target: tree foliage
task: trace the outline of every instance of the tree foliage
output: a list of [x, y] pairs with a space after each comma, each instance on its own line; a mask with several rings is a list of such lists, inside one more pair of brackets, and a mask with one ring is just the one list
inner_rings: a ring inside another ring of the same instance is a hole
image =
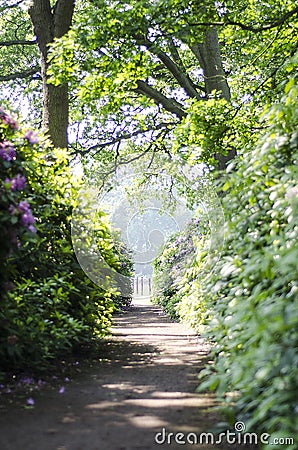
[[[136, 144], [135, 151], [171, 152], [174, 139], [177, 152], [190, 145], [199, 147], [206, 133], [214, 133], [206, 151], [199, 152], [198, 159], [214, 165], [219, 152], [229, 159], [234, 155], [234, 140], [239, 137], [238, 128], [240, 119], [247, 115], [245, 124], [247, 136], [253, 131], [253, 109], [275, 95], [275, 87], [283, 76], [281, 68], [284, 62], [295, 50], [297, 43], [297, 9], [292, 1], [274, 3], [252, 2], [246, 5], [230, 2], [222, 4], [177, 1], [148, 3], [143, 1], [123, 2], [112, 2], [104, 0], [84, 4], [77, 13], [71, 33], [53, 46], [51, 72], [56, 83], [68, 81], [72, 84], [82, 108], [88, 141], [82, 139], [83, 153], [100, 154], [110, 147], [119, 159], [120, 143], [132, 140]], [[212, 121], [206, 120], [209, 108], [208, 100], [217, 90], [215, 98], [222, 97], [228, 102], [232, 100], [231, 106], [223, 108], [222, 103], [211, 104]], [[186, 133], [180, 133], [189, 123], [192, 130], [190, 142]], [[252, 109], [244, 103], [248, 100], [252, 101]]]
[[[43, 130], [48, 132], [54, 146], [63, 148], [68, 146], [67, 130], [68, 126], [69, 105], [68, 88], [67, 84], [57, 87], [48, 82], [47, 72], [49, 44], [53, 42], [55, 38], [60, 38], [70, 29], [74, 7], [74, 0], [58, 0], [54, 2], [47, 0], [34, 0], [30, 2], [17, 2], [3, 8], [5, 21], [12, 26], [5, 27], [1, 37], [0, 46], [3, 70], [0, 81], [5, 82], [8, 87], [12, 87], [11, 81], [24, 79], [23, 83], [27, 96], [31, 97], [31, 109], [35, 106], [37, 101], [40, 110], [39, 117], [42, 121]], [[39, 101], [33, 91], [38, 88]], [[40, 80], [41, 83], [35, 82]]]
[[[12, 2], [2, 1], [0, 5], [1, 16], [0, 19], [0, 65], [1, 73], [0, 77], [1, 89], [1, 102], [9, 100], [16, 110], [22, 105], [30, 108], [30, 121], [34, 123], [34, 119], [40, 120], [41, 116], [40, 107], [41, 107], [40, 98], [41, 92], [40, 79], [40, 64], [37, 43], [28, 15], [23, 7], [24, 2]], [[24, 97], [28, 98], [27, 102]]]
[[[112, 154], [117, 161], [121, 143], [134, 141], [134, 151], [170, 152], [172, 141], [176, 141], [176, 149], [183, 149], [191, 144], [200, 148], [202, 137], [211, 129], [216, 130], [222, 117], [222, 106], [218, 102], [219, 110], [218, 115], [212, 105], [215, 123], [198, 119], [192, 112], [201, 110], [203, 116], [207, 108], [206, 101], [214, 90], [229, 102], [231, 96], [232, 107], [226, 111], [221, 130], [212, 137], [214, 146], [199, 151], [198, 158], [211, 165], [218, 164], [222, 168], [235, 153], [234, 139], [244, 139], [238, 131], [240, 119], [247, 117], [241, 127], [247, 138], [254, 130], [254, 110], [269, 98], [274, 99], [276, 87], [283, 76], [281, 69], [285, 60], [293, 54], [297, 45], [297, 6], [292, 0], [241, 3], [232, 1], [212, 3], [208, 1], [201, 3], [172, 0], [165, 5], [161, 2], [125, 1], [116, 2], [98, 0], [94, 2], [76, 2], [72, 30], [54, 44], [50, 64], [53, 82], [59, 84], [70, 83], [71, 122], [77, 124], [77, 139], [74, 146], [77, 153], [96, 155], [104, 158]], [[17, 36], [20, 43], [16, 45], [16, 28], [6, 27], [0, 47], [3, 57], [3, 72], [6, 79], [19, 73], [31, 71], [36, 67], [37, 47], [23, 43], [35, 41], [34, 32], [26, 9], [17, 1], [14, 8], [4, 8], [4, 17], [10, 21], [10, 14], [18, 27]], [[35, 34], [46, 33], [51, 35], [48, 43], [67, 31], [66, 17], [62, 33], [53, 34], [48, 25], [57, 19], [64, 1], [51, 2], [42, 0], [35, 0], [34, 11], [47, 7], [46, 27], [39, 32], [35, 22]], [[174, 138], [174, 132], [181, 123], [182, 129], [193, 128], [192, 139], [189, 143], [186, 132], [180, 139], [180, 130]], [[67, 101], [58, 101], [59, 94], [55, 101], [67, 109]], [[36, 87], [35, 79], [33, 89], [26, 89], [32, 97]], [[47, 50], [43, 57], [48, 65]], [[33, 10], [31, 5], [30, 13], [34, 24]], [[23, 57], [15, 58], [21, 50]], [[198, 142], [193, 139], [194, 133], [198, 136]], [[250, 99], [251, 107], [246, 104]]]

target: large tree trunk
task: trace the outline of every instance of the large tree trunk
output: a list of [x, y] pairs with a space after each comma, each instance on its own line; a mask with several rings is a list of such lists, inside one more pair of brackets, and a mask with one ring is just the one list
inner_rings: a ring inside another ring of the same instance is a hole
[[[204, 74], [205, 86], [206, 94], [209, 95], [214, 91], [220, 94], [221, 97], [230, 103], [231, 96], [229, 87], [223, 67], [218, 38], [216, 28], [212, 28], [206, 32], [204, 42], [200, 44], [193, 45], [191, 49], [199, 61]], [[214, 155], [218, 162], [218, 169], [222, 170], [226, 168], [227, 162], [234, 158], [236, 153], [235, 150], [230, 150], [227, 155], [218, 154]]]
[[53, 42], [55, 38], [59, 38], [68, 32], [71, 25], [74, 8], [74, 0], [57, 0], [54, 8], [51, 8], [50, 0], [33, 0], [29, 9], [29, 13], [33, 24], [41, 56], [41, 71], [43, 87], [43, 128], [49, 135], [54, 146], [63, 148], [68, 146], [67, 132], [69, 116], [69, 109], [68, 88], [67, 84], [60, 86], [55, 86], [48, 83], [47, 68], [48, 70], [48, 62], [49, 44]]
[[212, 28], [205, 33], [205, 38], [203, 43], [193, 47], [193, 50], [199, 61], [204, 73], [206, 94], [211, 94], [215, 89], [224, 98], [228, 101], [230, 101], [230, 91], [223, 67], [217, 32], [215, 28]]

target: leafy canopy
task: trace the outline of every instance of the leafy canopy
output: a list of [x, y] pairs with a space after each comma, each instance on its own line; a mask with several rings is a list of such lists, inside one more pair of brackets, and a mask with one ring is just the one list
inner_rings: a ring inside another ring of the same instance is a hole
[[[290, 57], [296, 47], [297, 27], [297, 7], [292, 1], [242, 3], [230, 1], [225, 3], [172, 1], [165, 3], [161, 1], [148, 2], [142, 1], [100, 1], [80, 3], [74, 19], [73, 28], [65, 38], [55, 43], [52, 49], [51, 66], [52, 81], [56, 83], [70, 82], [81, 107], [74, 116], [85, 128], [87, 138], [81, 137], [82, 153], [105, 155], [110, 148], [118, 155], [120, 142], [134, 141], [134, 151], [152, 151], [171, 152], [173, 141], [178, 152], [190, 145], [199, 148], [197, 158], [214, 164], [213, 156], [217, 151], [227, 153], [241, 133], [237, 131], [242, 120], [241, 132], [245, 130], [247, 140], [255, 124], [255, 108], [274, 97], [278, 83], [284, 75], [282, 67], [285, 60]], [[209, 95], [202, 50], [208, 32], [212, 29], [213, 25], [217, 26], [224, 70], [230, 86], [232, 98], [231, 108], [219, 103], [206, 102]], [[206, 135], [208, 142], [202, 150], [201, 143]], [[212, 120], [205, 119], [211, 115]]]

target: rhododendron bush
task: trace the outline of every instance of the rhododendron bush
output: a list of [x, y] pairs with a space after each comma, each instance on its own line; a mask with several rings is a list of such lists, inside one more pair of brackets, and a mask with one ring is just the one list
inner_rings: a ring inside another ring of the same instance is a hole
[[[85, 346], [89, 346], [91, 342], [107, 333], [116, 299], [117, 306], [121, 306], [121, 301], [114, 289], [103, 289], [93, 284], [79, 266], [72, 247], [70, 227], [72, 212], [80, 182], [72, 177], [69, 157], [66, 149], [54, 149], [44, 137], [40, 137], [40, 144], [35, 133], [30, 130], [23, 131], [9, 114], [1, 110], [0, 121], [0, 171], [1, 179], [0, 192], [0, 257], [1, 269], [0, 334], [0, 370], [15, 369], [42, 369], [47, 367], [49, 361]], [[119, 267], [132, 267], [127, 252], [119, 252], [119, 244], [112, 242], [111, 233], [107, 223], [101, 223], [100, 249], [111, 263]]]
[[35, 233], [35, 219], [30, 208], [30, 205], [26, 199], [28, 194], [28, 187], [23, 164], [24, 148], [29, 147], [37, 143], [37, 139], [33, 132], [27, 132], [23, 134], [19, 132], [17, 123], [13, 117], [0, 108], [0, 242], [0, 256], [2, 264], [0, 279], [1, 288], [0, 295], [1, 297], [9, 286], [9, 268], [7, 265], [7, 259], [11, 253], [16, 251], [21, 244], [22, 240], [29, 238], [28, 232]]

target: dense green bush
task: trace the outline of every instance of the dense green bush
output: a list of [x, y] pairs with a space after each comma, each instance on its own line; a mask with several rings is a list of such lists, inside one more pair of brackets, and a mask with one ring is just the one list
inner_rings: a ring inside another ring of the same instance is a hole
[[251, 429], [261, 429], [276, 436], [290, 436], [298, 432], [297, 410], [298, 368], [298, 239], [298, 171], [297, 167], [298, 151], [297, 129], [298, 121], [297, 109], [298, 89], [297, 85], [292, 78], [285, 87], [285, 94], [281, 101], [269, 109], [264, 117], [269, 127], [268, 131], [259, 141], [254, 149], [240, 156], [235, 171], [229, 175], [223, 187], [227, 193], [224, 202], [228, 223], [224, 252], [216, 274], [202, 283], [198, 304], [208, 302], [208, 336], [216, 343], [213, 353], [215, 360], [213, 368], [206, 371], [208, 376], [205, 384], [223, 395], [232, 390], [240, 393], [235, 403], [240, 415]]
[[[206, 226], [203, 229], [203, 216], [201, 220], [197, 219], [190, 222], [183, 231], [171, 236], [160, 250], [160, 253], [154, 261], [153, 284], [153, 302], [161, 305], [168, 315], [175, 320], [179, 318], [177, 306], [183, 297], [190, 294], [190, 286], [197, 274], [193, 269], [195, 263], [197, 247], [207, 235]], [[183, 283], [187, 272], [187, 284]]]
[[[269, 433], [271, 442], [267, 448], [281, 448], [272, 444], [274, 437], [298, 437], [297, 403], [298, 381], [298, 186], [298, 134], [298, 116], [297, 112], [298, 90], [297, 80], [292, 78], [285, 83], [283, 95], [279, 102], [268, 108], [262, 118], [267, 130], [251, 148], [250, 144], [238, 151], [238, 158], [228, 166], [226, 178], [218, 183], [224, 192], [223, 205], [226, 218], [225, 240], [221, 258], [211, 275], [206, 270], [206, 254], [198, 258], [193, 268], [187, 268], [175, 294], [180, 300], [176, 307], [177, 314], [200, 331], [204, 330], [205, 336], [214, 343], [212, 354], [214, 363], [206, 368], [202, 375], [204, 381], [200, 389], [208, 388], [217, 392], [220, 398], [225, 399], [232, 423], [236, 417], [244, 421], [249, 430]], [[284, 444], [282, 448], [293, 448]]]
[[[25, 134], [15, 126], [2, 121], [2, 140], [10, 139], [11, 145], [18, 153], [9, 160], [1, 158], [1, 194], [0, 227], [13, 231], [17, 245], [8, 244], [8, 250], [1, 254], [1, 264], [6, 266], [5, 286], [9, 285], [10, 290], [6, 289], [0, 305], [0, 353], [1, 369], [16, 368], [43, 368], [52, 359], [70, 352], [81, 346], [89, 345], [97, 337], [107, 334], [116, 300], [121, 306], [121, 300], [112, 287], [104, 289], [91, 282], [78, 263], [72, 247], [71, 232], [71, 216], [80, 182], [72, 177], [67, 150], [53, 149], [45, 139], [41, 146], [34, 135], [30, 131]], [[127, 273], [132, 263], [120, 243], [113, 238], [107, 222], [100, 221], [100, 213], [97, 224], [101, 234], [98, 247], [110, 264], [118, 270]], [[21, 173], [26, 179], [19, 180], [20, 190], [12, 189], [14, 181], [10, 181], [16, 173]], [[26, 211], [19, 207], [20, 203], [26, 207]]]

